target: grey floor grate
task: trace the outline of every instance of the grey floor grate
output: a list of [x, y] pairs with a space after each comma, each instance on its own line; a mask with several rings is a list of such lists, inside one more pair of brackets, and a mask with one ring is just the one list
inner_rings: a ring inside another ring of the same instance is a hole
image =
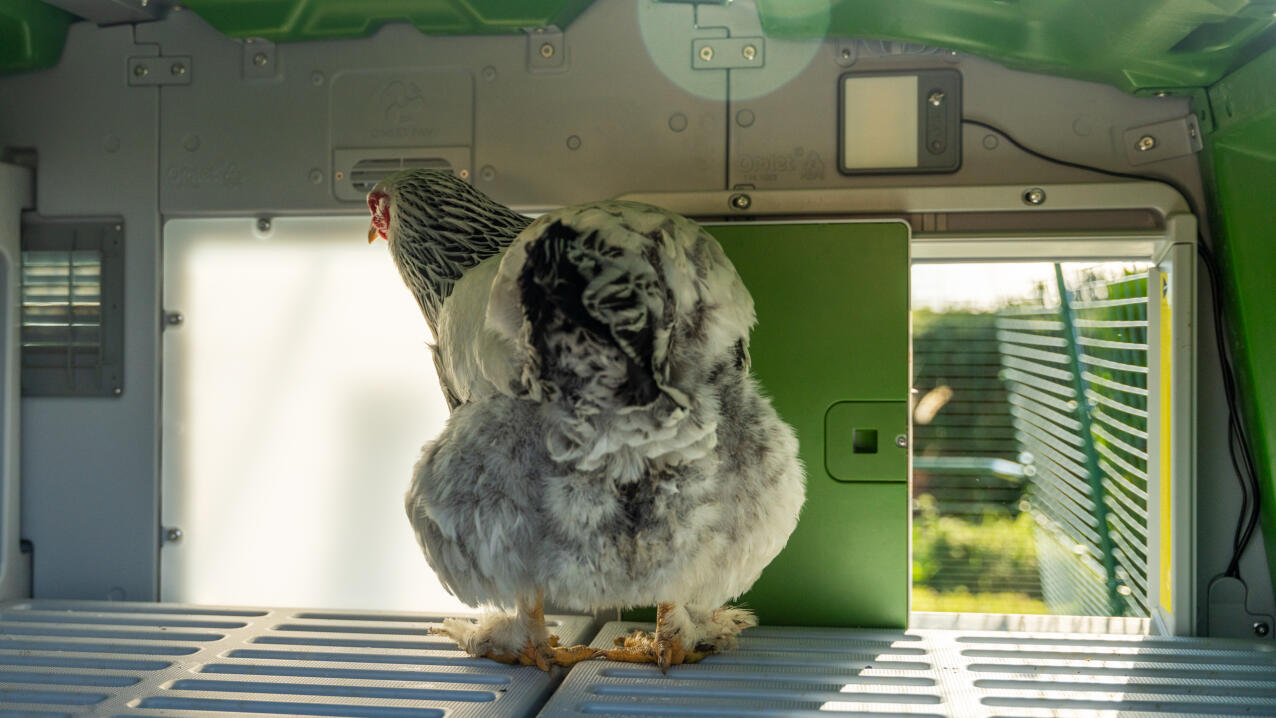
[[[130, 716], [301, 715], [400, 718], [424, 716], [527, 716], [541, 706], [560, 679], [531, 668], [512, 668], [462, 655], [453, 643], [426, 635], [427, 626], [442, 619], [438, 615], [199, 607], [157, 604], [36, 600], [0, 605], [0, 716]], [[565, 643], [587, 641], [591, 618], [552, 616], [548, 620]]]
[[[1238, 716], [1276, 716], [1276, 646], [1273, 642], [1167, 638], [1136, 635], [918, 629], [906, 631], [760, 627], [745, 632], [736, 650], [693, 665], [674, 667], [663, 677], [653, 666], [592, 662], [576, 665], [540, 715], [544, 718], [588, 716], [898, 716], [946, 718], [1028, 718]], [[592, 645], [605, 647], [640, 624], [607, 623]]]

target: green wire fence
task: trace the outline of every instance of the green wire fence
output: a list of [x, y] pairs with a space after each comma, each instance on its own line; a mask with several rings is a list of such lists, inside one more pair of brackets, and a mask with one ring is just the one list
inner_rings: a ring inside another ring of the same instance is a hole
[[1147, 582], [1148, 390], [1147, 274], [1131, 274], [1115, 280], [1088, 278], [1071, 290], [1065, 284], [1062, 268], [1056, 265], [1057, 302], [1042, 301], [1013, 307], [1000, 312], [996, 323], [1001, 361], [1016, 437], [1030, 476], [1028, 498], [1037, 521], [1038, 558], [1043, 595], [1052, 613], [1148, 616]]

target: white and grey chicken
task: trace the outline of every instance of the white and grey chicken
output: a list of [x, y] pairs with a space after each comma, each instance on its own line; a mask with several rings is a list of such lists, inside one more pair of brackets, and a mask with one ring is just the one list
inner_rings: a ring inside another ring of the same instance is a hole
[[[451, 619], [436, 631], [452, 637], [470, 654], [547, 668], [593, 657], [657, 663], [661, 669], [733, 646], [737, 632], [757, 623], [747, 610], [723, 605], [749, 588], [789, 539], [804, 499], [804, 476], [793, 430], [781, 420], [749, 372], [748, 340], [755, 318], [752, 299], [717, 241], [694, 222], [659, 208], [631, 202], [605, 201], [554, 210], [532, 221], [490, 200], [450, 173], [416, 170], [392, 175], [369, 192], [370, 240], [384, 237], [403, 279], [414, 294], [433, 332], [439, 379], [452, 412], [444, 431], [424, 447], [406, 498], [406, 511], [427, 559], [448, 590], [466, 603], [516, 611], [483, 615], [477, 623]], [[658, 605], [655, 634], [636, 634], [611, 651], [559, 646], [544, 625], [542, 600], [573, 610]]]

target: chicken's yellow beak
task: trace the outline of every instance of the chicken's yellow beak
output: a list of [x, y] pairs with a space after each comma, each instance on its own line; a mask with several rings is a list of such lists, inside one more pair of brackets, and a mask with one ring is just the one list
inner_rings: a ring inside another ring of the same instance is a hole
[[368, 232], [368, 241], [371, 245], [379, 236], [377, 229], [374, 224], [373, 226], [371, 223]]

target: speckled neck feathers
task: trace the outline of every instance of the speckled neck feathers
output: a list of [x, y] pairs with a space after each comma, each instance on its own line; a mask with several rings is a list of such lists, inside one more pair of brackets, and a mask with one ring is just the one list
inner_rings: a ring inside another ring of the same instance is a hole
[[416, 298], [431, 329], [437, 338], [437, 322], [440, 309], [458, 279], [469, 269], [504, 250], [531, 220], [497, 203], [450, 173], [437, 171], [411, 170], [392, 176], [383, 183], [391, 199], [391, 230], [388, 236], [391, 253], [405, 282]]

